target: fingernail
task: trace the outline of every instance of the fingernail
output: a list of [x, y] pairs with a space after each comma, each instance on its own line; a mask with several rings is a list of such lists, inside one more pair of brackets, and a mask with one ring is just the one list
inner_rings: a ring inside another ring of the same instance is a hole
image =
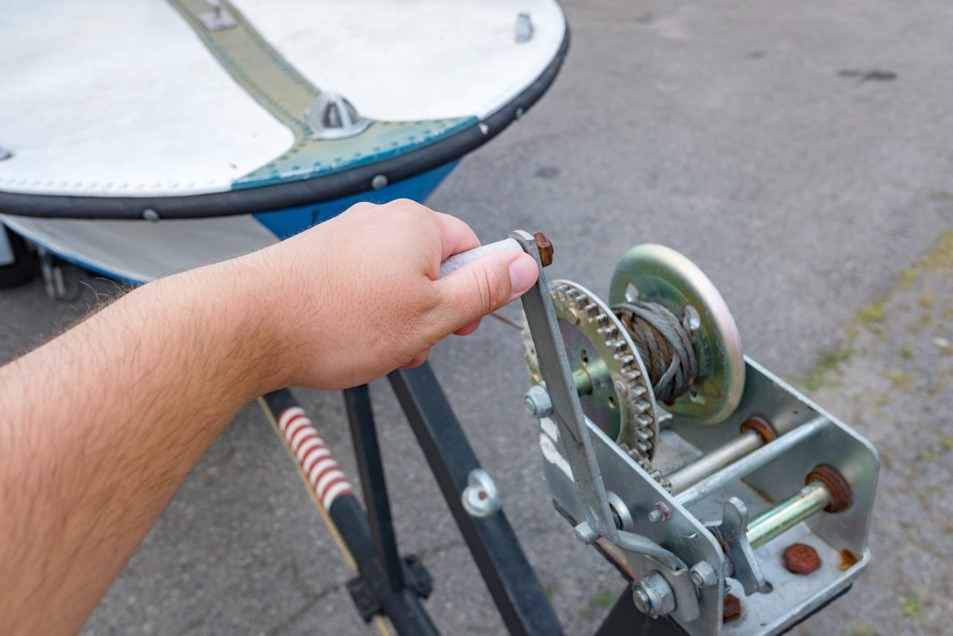
[[533, 259], [527, 256], [520, 256], [509, 264], [508, 270], [513, 294], [518, 295], [522, 294], [535, 284], [539, 274], [537, 265]]

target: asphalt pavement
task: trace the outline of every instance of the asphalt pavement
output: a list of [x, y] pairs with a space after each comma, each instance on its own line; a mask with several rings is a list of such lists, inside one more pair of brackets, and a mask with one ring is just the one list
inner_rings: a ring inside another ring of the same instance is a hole
[[[884, 459], [871, 541], [874, 564], [848, 595], [797, 629], [802, 634], [940, 634], [953, 618], [946, 598], [953, 592], [951, 502], [953, 374], [953, 228], [953, 5], [939, 2], [727, 0], [708, 2], [630, 0], [597, 2], [564, 2], [573, 37], [570, 54], [556, 85], [523, 120], [465, 160], [430, 200], [432, 207], [464, 217], [487, 242], [518, 228], [547, 232], [557, 249], [549, 277], [569, 278], [603, 294], [616, 261], [629, 246], [650, 241], [674, 247], [696, 262], [719, 287], [739, 325], [746, 353], [806, 391], [877, 445]], [[350, 575], [266, 419], [253, 404], [241, 413], [195, 470], [84, 628], [84, 634], [368, 634], [343, 587]], [[569, 633], [590, 634], [624, 584], [594, 551], [581, 545], [553, 509], [545, 492], [532, 424], [521, 408], [527, 382], [517, 331], [488, 320], [475, 335], [447, 340], [433, 350], [432, 363], [479, 456], [501, 487], [505, 509]], [[437, 582], [427, 607], [446, 634], [499, 634], [504, 629], [386, 382], [372, 386], [401, 548], [421, 556]], [[0, 360], [8, 359], [68, 325], [94, 301], [91, 291], [74, 303], [50, 302], [38, 282], [0, 293]], [[356, 475], [340, 394], [298, 391], [347, 473]]]

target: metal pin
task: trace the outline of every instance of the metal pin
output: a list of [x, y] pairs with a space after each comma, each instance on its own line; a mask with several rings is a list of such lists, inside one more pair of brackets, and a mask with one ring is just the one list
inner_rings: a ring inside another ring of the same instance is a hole
[[752, 416], [743, 423], [738, 437], [713, 450], [666, 476], [671, 485], [672, 492], [677, 495], [691, 486], [725, 468], [741, 458], [779, 437], [769, 421], [759, 416]]
[[819, 482], [813, 482], [803, 487], [798, 493], [749, 522], [746, 533], [747, 538], [753, 550], [760, 547], [781, 534], [795, 525], [819, 512], [829, 505], [831, 501], [831, 496], [825, 485]]

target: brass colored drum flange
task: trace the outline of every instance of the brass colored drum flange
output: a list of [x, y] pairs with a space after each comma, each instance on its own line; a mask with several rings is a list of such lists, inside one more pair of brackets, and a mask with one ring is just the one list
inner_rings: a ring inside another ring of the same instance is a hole
[[664, 407], [674, 414], [691, 418], [702, 424], [716, 425], [729, 417], [739, 404], [745, 383], [745, 365], [737, 327], [721, 295], [703, 272], [687, 258], [674, 250], [660, 245], [647, 244], [633, 247], [624, 255], [615, 268], [610, 285], [609, 306], [636, 300], [655, 302], [662, 305], [682, 320], [689, 333], [698, 363], [698, 376], [690, 391]]

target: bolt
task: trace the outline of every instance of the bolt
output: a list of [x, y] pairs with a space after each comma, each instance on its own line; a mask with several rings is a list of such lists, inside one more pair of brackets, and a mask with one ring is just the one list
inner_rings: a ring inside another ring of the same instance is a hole
[[655, 502], [653, 510], [649, 512], [648, 518], [650, 522], [654, 523], [663, 522], [667, 522], [670, 518], [671, 512], [668, 506], [663, 502]]
[[738, 597], [732, 594], [726, 594], [723, 606], [723, 622], [726, 623], [738, 619], [742, 613], [741, 601]]
[[683, 318], [682, 323], [684, 328], [689, 332], [693, 332], [699, 329], [701, 325], [701, 318], [697, 310], [692, 305], [686, 305], [683, 312]]
[[517, 43], [524, 43], [529, 41], [533, 38], [534, 28], [531, 19], [531, 15], [528, 13], [521, 13], [517, 14], [515, 39]]
[[634, 605], [639, 612], [650, 615], [652, 610], [651, 602], [646, 592], [639, 585], [634, 585], [632, 593]]
[[524, 397], [524, 402], [527, 411], [532, 417], [541, 418], [548, 417], [553, 413], [553, 408], [549, 394], [544, 383], [540, 383], [531, 387]]
[[821, 560], [815, 548], [809, 545], [801, 543], [794, 543], [785, 549], [782, 555], [783, 561], [787, 570], [795, 574], [806, 575], [815, 571], [821, 566]]
[[389, 181], [385, 175], [380, 174], [373, 177], [371, 181], [371, 187], [376, 190], [382, 189], [388, 185]]
[[538, 232], [533, 234], [539, 254], [541, 263], [543, 267], [548, 267], [553, 261], [554, 249], [550, 240], [541, 232]]
[[701, 561], [690, 568], [690, 574], [694, 584], [699, 589], [717, 584], [718, 580], [718, 574], [712, 565], [706, 561]]
[[145, 209], [142, 213], [142, 217], [146, 220], [150, 222], [158, 222], [160, 219], [158, 212], [153, 209]]
[[656, 618], [671, 613], [675, 608], [676, 604], [674, 592], [668, 582], [659, 572], [655, 571], [641, 579], [638, 583], [634, 583], [632, 589], [632, 596], [635, 607], [641, 612], [652, 618]]
[[574, 531], [578, 539], [587, 545], [591, 545], [600, 537], [591, 527], [587, 521], [583, 521], [574, 527]]
[[502, 504], [499, 492], [491, 476], [483, 468], [475, 468], [468, 474], [468, 485], [462, 493], [462, 502], [467, 512], [472, 516], [481, 518], [486, 517], [499, 511]]

